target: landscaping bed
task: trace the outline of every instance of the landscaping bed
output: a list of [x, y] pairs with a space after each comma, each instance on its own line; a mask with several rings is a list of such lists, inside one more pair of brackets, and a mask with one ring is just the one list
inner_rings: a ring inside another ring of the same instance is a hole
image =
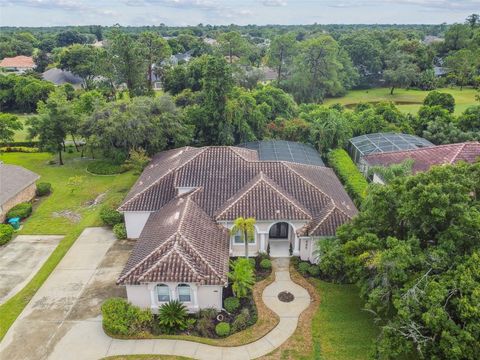
[[[225, 307], [228, 307], [230, 311], [223, 310], [219, 312], [213, 309], [203, 309], [199, 313], [188, 315], [181, 330], [177, 330], [172, 333], [163, 329], [160, 320], [162, 315], [153, 315], [149, 312], [129, 305], [128, 312], [139, 315], [128, 321], [131, 331], [125, 329], [124, 334], [113, 333], [104, 322], [104, 330], [109, 336], [124, 339], [153, 339], [157, 338], [168, 339], [179, 339], [219, 346], [235, 346], [247, 344], [257, 340], [272, 330], [279, 322], [278, 316], [265, 306], [262, 300], [262, 295], [264, 288], [273, 282], [274, 276], [270, 273], [265, 279], [255, 283], [250, 296], [241, 298], [237, 302], [233, 300], [231, 286], [224, 290]], [[221, 328], [227, 326], [218, 324], [228, 324], [228, 334], [221, 333]], [[133, 324], [136, 319], [145, 319], [138, 325]], [[122, 299], [123, 303], [127, 304], [126, 300]]]

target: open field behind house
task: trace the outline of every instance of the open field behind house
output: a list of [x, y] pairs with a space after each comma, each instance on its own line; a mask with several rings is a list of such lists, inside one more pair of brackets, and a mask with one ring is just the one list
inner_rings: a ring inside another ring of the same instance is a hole
[[[324, 105], [330, 105], [338, 103], [350, 108], [354, 108], [358, 103], [375, 103], [383, 101], [391, 101], [395, 103], [401, 111], [408, 113], [417, 113], [429, 91], [399, 89], [395, 89], [394, 94], [390, 95], [390, 88], [376, 88], [364, 90], [355, 90], [349, 91], [344, 97], [326, 99]], [[455, 99], [456, 105], [455, 112], [457, 115], [463, 112], [470, 106], [480, 104], [475, 98], [478, 93], [475, 89], [467, 88], [460, 90], [460, 88], [443, 88], [435, 90], [437, 91], [451, 94]]]

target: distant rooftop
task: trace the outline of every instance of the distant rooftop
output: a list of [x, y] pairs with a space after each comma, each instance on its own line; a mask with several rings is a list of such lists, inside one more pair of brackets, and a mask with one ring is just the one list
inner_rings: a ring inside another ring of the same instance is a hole
[[11, 68], [34, 68], [35, 64], [32, 57], [26, 56], [20, 55], [22, 56], [11, 57], [7, 57], [0, 61], [0, 67]]
[[310, 165], [325, 166], [319, 154], [312, 146], [301, 143], [281, 140], [273, 140], [269, 141], [260, 141], [245, 143], [237, 146], [243, 147], [257, 151], [258, 153], [259, 160], [266, 161], [270, 160], [277, 161], [287, 161]]

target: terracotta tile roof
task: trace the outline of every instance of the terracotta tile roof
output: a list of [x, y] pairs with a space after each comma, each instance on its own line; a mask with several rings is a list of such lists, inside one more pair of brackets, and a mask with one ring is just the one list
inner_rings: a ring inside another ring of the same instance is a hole
[[[203, 190], [192, 195], [193, 200], [212, 218], [221, 215], [221, 219], [233, 220], [248, 211], [250, 216], [260, 219], [275, 215], [270, 212], [279, 205], [286, 206], [280, 212], [298, 219], [306, 219], [308, 214], [316, 223], [322, 220], [326, 209], [334, 206], [344, 213], [348, 219], [356, 215], [357, 210], [332, 170], [326, 167], [276, 161], [258, 161], [251, 150], [219, 146], [221, 147], [183, 148], [164, 152], [155, 157], [134, 186], [119, 209], [121, 211], [157, 211], [177, 195], [177, 188], [195, 188], [202, 187]], [[261, 192], [263, 206], [252, 206], [247, 200], [259, 203], [258, 197]], [[327, 233], [322, 233], [322, 228], [318, 228], [314, 235], [335, 235], [329, 229]], [[251, 190], [249, 185], [258, 180], [261, 172], [263, 181]], [[236, 200], [235, 206], [231, 206], [228, 212], [223, 211]], [[249, 189], [248, 195], [244, 193]]]
[[280, 220], [284, 219], [295, 220], [312, 220], [311, 212], [301, 204], [287, 192], [261, 172], [255, 177], [227, 201], [223, 207], [218, 210], [215, 216], [216, 220], [228, 220], [244, 213], [243, 217], [255, 217], [256, 220]]
[[[120, 284], [136, 284], [144, 282], [173, 281], [207, 284], [225, 284], [228, 265], [229, 237], [228, 231], [215, 222], [251, 216], [259, 220], [304, 220], [308, 225], [298, 233], [305, 235], [334, 236], [337, 227], [356, 215], [357, 210], [332, 170], [322, 166], [307, 165], [281, 161], [259, 161], [255, 151], [234, 147], [218, 146], [220, 147], [184, 148], [163, 152], [154, 157], [120, 207], [119, 211], [147, 211], [152, 212], [135, 246], [131, 256], [119, 280]], [[177, 196], [179, 188], [188, 189], [188, 194]]]
[[129, 259], [118, 280], [117, 284], [137, 284], [151, 282], [191, 282], [206, 285], [225, 285], [227, 281], [229, 251], [228, 244], [229, 235], [228, 230], [215, 223], [192, 199], [192, 192], [175, 198], [160, 210], [151, 214], [135, 246]]
[[35, 64], [32, 57], [25, 56], [21, 55], [22, 56], [18, 56], [9, 58], [7, 57], [0, 61], [0, 67], [15, 68], [34, 68]]
[[414, 163], [412, 169], [413, 173], [427, 171], [431, 166], [438, 165], [455, 163], [459, 161], [463, 161], [472, 163], [478, 160], [480, 156], [480, 142], [467, 142], [465, 143], [450, 144], [411, 150], [366, 155], [363, 159], [371, 166], [387, 166], [400, 163], [407, 159], [413, 159]]

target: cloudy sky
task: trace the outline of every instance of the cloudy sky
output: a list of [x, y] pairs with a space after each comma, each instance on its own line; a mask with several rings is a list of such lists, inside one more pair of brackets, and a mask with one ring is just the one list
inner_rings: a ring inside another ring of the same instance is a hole
[[125, 25], [156, 25], [163, 23], [170, 25], [223, 24], [309, 24], [317, 22], [322, 24], [341, 23], [428, 23], [432, 24], [462, 22], [469, 14], [480, 12], [480, 0], [0, 0], [0, 26], [41, 26], [94, 24], [111, 25], [118, 23]]

